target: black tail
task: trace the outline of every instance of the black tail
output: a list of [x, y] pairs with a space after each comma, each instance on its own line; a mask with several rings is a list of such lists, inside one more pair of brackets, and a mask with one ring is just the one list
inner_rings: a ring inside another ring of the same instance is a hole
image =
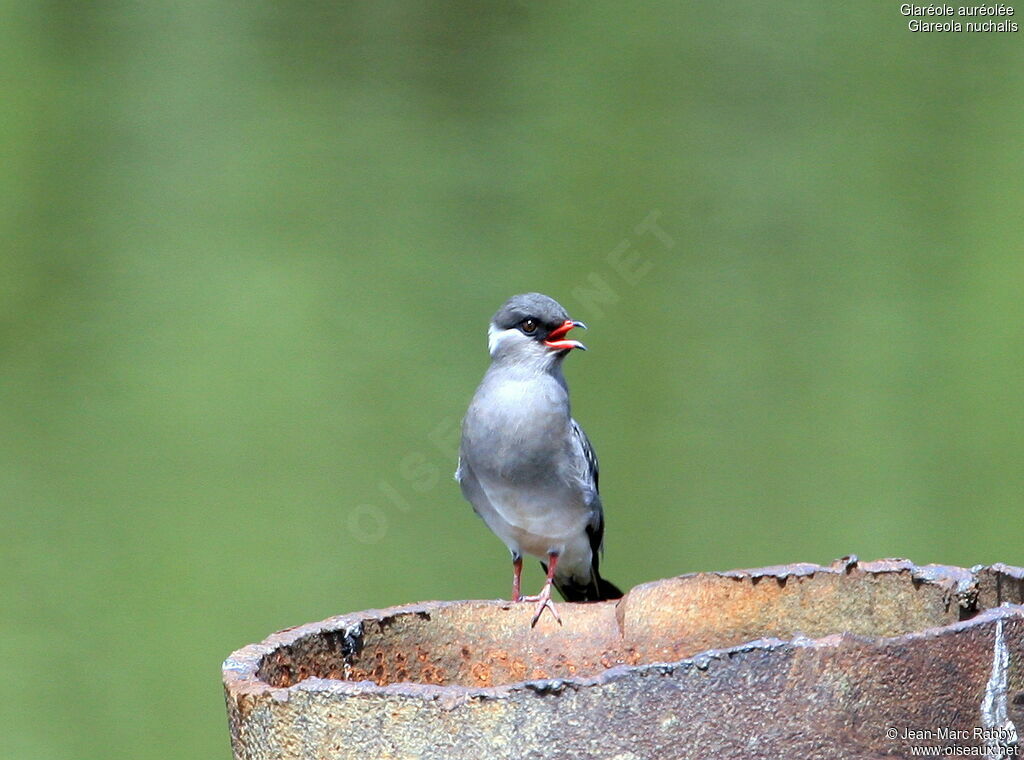
[[[559, 578], [556, 574], [553, 583], [566, 602], [589, 602], [619, 599], [623, 596], [622, 591], [614, 584], [601, 577], [595, 568], [591, 582], [586, 584], [580, 583], [572, 578]], [[545, 573], [547, 572], [547, 566], [542, 562]]]

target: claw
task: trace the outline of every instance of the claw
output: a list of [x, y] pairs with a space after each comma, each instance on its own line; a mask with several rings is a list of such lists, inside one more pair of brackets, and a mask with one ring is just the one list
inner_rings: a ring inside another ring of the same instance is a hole
[[531, 624], [531, 628], [535, 627], [545, 609], [549, 610], [559, 625], [563, 625], [561, 619], [551, 599], [551, 590], [558, 560], [558, 554], [552, 552], [548, 554], [547, 577], [545, 584], [539, 594], [535, 596], [522, 596], [520, 592], [520, 581], [522, 562], [519, 552], [513, 552], [513, 581], [512, 602], [536, 602], [537, 606]]
[[531, 623], [531, 628], [535, 627], [545, 609], [549, 609], [551, 613], [560, 626], [563, 624], [550, 597], [549, 597], [539, 602], [538, 606]]
[[545, 609], [549, 610], [559, 625], [563, 624], [550, 595], [551, 588], [549, 584], [546, 584], [539, 595], [533, 596], [522, 597], [522, 601], [531, 602], [537, 602], [536, 610], [531, 622], [531, 628], [535, 627]]

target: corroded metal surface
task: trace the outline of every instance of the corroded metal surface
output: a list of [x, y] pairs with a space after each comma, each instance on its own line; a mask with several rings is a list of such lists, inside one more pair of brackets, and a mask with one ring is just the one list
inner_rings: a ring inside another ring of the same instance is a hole
[[223, 666], [234, 756], [250, 760], [277, 758], [460, 758], [587, 757], [632, 760], [639, 758], [865, 758], [909, 756], [919, 746], [1010, 749], [1024, 708], [1024, 570], [1004, 565], [966, 569], [889, 560], [865, 563], [846, 557], [827, 567], [803, 564], [744, 571], [693, 574], [637, 586], [618, 602], [560, 606], [561, 627], [547, 615], [531, 630], [532, 606], [497, 602], [435, 602], [346, 615], [284, 631], [234, 653]]

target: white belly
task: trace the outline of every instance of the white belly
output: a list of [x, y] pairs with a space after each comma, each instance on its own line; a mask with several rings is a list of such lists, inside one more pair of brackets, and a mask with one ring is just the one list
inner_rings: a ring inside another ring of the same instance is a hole
[[549, 489], [537, 490], [502, 484], [481, 482], [490, 502], [478, 510], [487, 524], [512, 550], [533, 555], [543, 559], [550, 553], [557, 553], [565, 557], [567, 565], [575, 565], [565, 554], [585, 554], [589, 565], [590, 550], [586, 530], [593, 511], [582, 503], [581, 494], [567, 489], [554, 490]]

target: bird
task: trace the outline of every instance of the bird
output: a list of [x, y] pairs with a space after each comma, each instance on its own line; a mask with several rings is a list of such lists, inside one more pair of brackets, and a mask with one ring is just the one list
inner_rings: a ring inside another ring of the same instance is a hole
[[[462, 423], [458, 467], [455, 475], [462, 493], [493, 533], [504, 542], [511, 554], [513, 567], [512, 602], [537, 602], [530, 627], [534, 627], [546, 608], [561, 625], [561, 619], [550, 597], [553, 585], [567, 602], [600, 601], [623, 597], [620, 589], [600, 576], [599, 563], [603, 547], [604, 515], [599, 490], [599, 464], [594, 448], [580, 424], [572, 417], [568, 387], [562, 370], [563, 361], [574, 349], [587, 350], [583, 343], [566, 337], [570, 330], [587, 326], [570, 318], [566, 310], [553, 298], [536, 292], [516, 295], [508, 299], [494, 315], [487, 331], [491, 362], [470, 403]], [[538, 596], [523, 597], [521, 593], [522, 554], [538, 557], [547, 578]]]

